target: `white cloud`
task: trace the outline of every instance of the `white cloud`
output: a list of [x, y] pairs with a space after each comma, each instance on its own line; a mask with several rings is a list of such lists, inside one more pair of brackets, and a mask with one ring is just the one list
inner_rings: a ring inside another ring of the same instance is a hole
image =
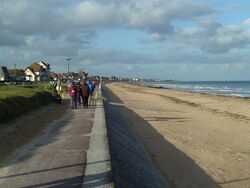
[[203, 4], [193, 3], [192, 1], [182, 0], [157, 0], [150, 1], [146, 0], [128, 1], [121, 1], [118, 3], [114, 1], [106, 1], [106, 3], [99, 1], [85, 1], [78, 3], [73, 3], [69, 6], [67, 0], [57, 4], [47, 0], [43, 1], [39, 0], [22, 0], [14, 1], [16, 6], [13, 6], [13, 1], [4, 0], [0, 9], [2, 19], [3, 17], [3, 28], [6, 30], [25, 35], [39, 34], [48, 35], [59, 35], [74, 30], [91, 30], [122, 27], [146, 30], [150, 32], [168, 33], [173, 31], [172, 21], [180, 19], [185, 20], [191, 19], [211, 13], [214, 11], [211, 7]]
[[244, 19], [243, 23], [248, 26], [250, 26], [250, 18], [249, 18], [245, 20]]
[[[142, 64], [148, 67], [178, 64], [174, 69], [187, 70], [191, 68], [190, 64], [201, 64], [198, 69], [202, 71], [203, 64], [232, 64], [242, 63], [243, 65], [250, 60], [249, 53], [243, 50], [249, 48], [250, 40], [250, 28], [233, 25], [225, 25], [217, 20], [214, 13], [220, 14], [224, 11], [219, 12], [207, 3], [202, 3], [202, 1], [188, 0], [128, 0], [124, 1], [110, 0], [20, 0], [1, 0], [0, 13], [0, 25], [1, 29], [0, 38], [0, 56], [1, 62], [6, 62], [10, 64], [15, 62], [26, 65], [35, 60], [47, 60], [59, 67], [61, 62], [65, 62], [65, 57], [70, 56], [74, 61], [74, 65], [79, 66], [85, 65], [91, 68], [99, 65], [103, 68], [107, 65], [106, 71], [114, 65], [128, 71], [146, 71], [142, 68]], [[107, 30], [135, 30], [141, 32], [149, 38], [141, 40], [148, 47], [156, 52], [156, 43], [163, 43], [159, 45], [166, 49], [159, 49], [158, 54], [148, 51], [144, 53], [142, 50], [134, 51], [129, 45], [126, 50], [102, 49], [96, 47], [93, 39], [97, 37], [97, 33]], [[250, 17], [243, 22], [246, 26], [250, 26]], [[230, 10], [234, 12], [235, 8]]]

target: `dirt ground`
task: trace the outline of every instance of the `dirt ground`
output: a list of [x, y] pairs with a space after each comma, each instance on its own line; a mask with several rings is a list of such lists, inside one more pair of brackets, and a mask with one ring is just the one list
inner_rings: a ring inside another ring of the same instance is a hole
[[41, 134], [44, 129], [53, 121], [58, 119], [64, 115], [67, 111], [68, 107], [68, 102], [65, 98], [61, 104], [51, 104], [21, 117], [15, 120], [5, 124], [0, 124], [0, 140], [1, 138], [0, 147], [0, 162], [10, 155], [18, 148], [27, 143], [40, 134]]
[[120, 83], [106, 84], [124, 103], [126, 108], [133, 110], [140, 118], [132, 117], [128, 117], [132, 128], [140, 139], [155, 164], [171, 187], [182, 188], [202, 188], [206, 187], [211, 188], [215, 187], [234, 188], [245, 188], [250, 187], [250, 102], [249, 100], [223, 96], [182, 92], [166, 89], [149, 88]]

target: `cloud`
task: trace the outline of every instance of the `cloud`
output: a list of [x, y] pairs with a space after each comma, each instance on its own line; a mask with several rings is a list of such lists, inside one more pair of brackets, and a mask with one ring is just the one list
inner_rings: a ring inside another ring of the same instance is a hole
[[42, 43], [36, 46], [36, 50], [37, 49], [42, 52], [45, 56], [62, 56], [62, 54], [66, 57], [73, 57], [78, 55], [79, 53], [79, 48], [81, 48], [81, 46], [74, 44], [66, 44], [54, 43], [50, 42], [48, 43]]
[[[179, 51], [175, 50], [162, 53], [154, 53], [152, 52], [142, 53], [130, 51], [118, 50], [96, 49], [95, 50], [91, 49], [86, 49], [79, 52], [78, 58], [83, 61], [86, 61], [86, 64], [81, 64], [89, 66], [94, 65], [107, 64], [118, 65], [122, 64], [133, 65], [142, 65], [171, 64], [183, 64], [181, 63], [190, 64], [220, 64], [225, 63], [229, 64], [242, 63], [248, 63], [250, 59], [250, 55], [248, 51], [239, 53], [237, 52], [225, 54], [210, 54], [187, 52]], [[127, 67], [132, 67], [131, 65]]]
[[[242, 6], [233, 5], [215, 7], [212, 3], [192, 0], [129, 0], [123, 1], [111, 0], [9, 0], [1, 0], [0, 13], [0, 47], [0, 61], [11, 63], [16, 62], [25, 65], [37, 60], [49, 61], [59, 69], [64, 71], [66, 63], [59, 64], [65, 61], [66, 57], [71, 57], [75, 67], [86, 66], [90, 69], [98, 68], [99, 71], [113, 69], [115, 64], [115, 72], [130, 71], [134, 73], [142, 71], [149, 74], [152, 69], [164, 72], [160, 67], [172, 67], [184, 71], [196, 64], [204, 67], [205, 64], [233, 64], [249, 62], [250, 58], [248, 54], [250, 41], [250, 18], [246, 19], [242, 23], [229, 25], [223, 23], [222, 15], [241, 10]], [[102, 40], [104, 36], [97, 35], [107, 30], [115, 35], [119, 32], [125, 34], [128, 30], [137, 32], [130, 32], [119, 41], [119, 37]], [[124, 50], [120, 50], [113, 44], [121, 44]], [[137, 37], [139, 41], [130, 42]], [[110, 43], [106, 47], [103, 41]], [[150, 69], [146, 70], [143, 66]]]
[[91, 42], [91, 39], [97, 35], [94, 33], [86, 33], [82, 34], [78, 33], [71, 33], [73, 34], [69, 34], [65, 35], [65, 42], [70, 43], [88, 44], [92, 43]]
[[250, 43], [250, 29], [244, 29], [239, 26], [233, 25], [228, 25], [224, 26], [211, 18], [205, 18], [196, 20], [198, 26], [187, 27], [181, 28], [171, 35], [156, 33], [149, 35], [149, 42], [164, 42], [170, 47], [174, 49], [181, 49], [192, 48], [199, 49], [206, 52], [211, 53], [226, 53], [230, 51], [230, 50], [247, 48]]
[[250, 18], [249, 18], [245, 20], [244, 19], [243, 23], [248, 26], [250, 26]]
[[246, 48], [250, 43], [250, 32], [242, 29], [236, 26], [228, 26], [224, 27], [221, 27], [221, 28], [217, 30], [216, 35], [208, 40], [206, 45], [203, 45], [203, 49], [209, 52], [214, 53], [223, 53], [228, 52], [232, 49], [239, 49]]
[[12, 46], [17, 47], [23, 45], [27, 44], [26, 43], [25, 39], [22, 37], [12, 33], [4, 31], [1, 31], [0, 36], [0, 46]]
[[[154, 42], [168, 42], [170, 46], [178, 44], [184, 46], [186, 41], [178, 40], [179, 34], [186, 38], [185, 33], [188, 29], [179, 32], [172, 23], [177, 20], [195, 20], [200, 19], [199, 22], [203, 31], [203, 35], [209, 36], [215, 33], [220, 24], [207, 20], [200, 20], [203, 17], [216, 11], [206, 4], [185, 0], [160, 0], [150, 1], [146, 0], [110, 1], [74, 1], [70, 2], [65, 0], [61, 1], [37, 0], [33, 1], [27, 0], [14, 1], [16, 6], [13, 6], [13, 1], [4, 0], [0, 9], [0, 15], [3, 19], [2, 24], [3, 32], [19, 36], [12, 40], [5, 36], [3, 41], [1, 41], [1, 45], [7, 44], [15, 46], [18, 45], [25, 45], [25, 37], [36, 36], [41, 38], [48, 37], [52, 40], [57, 40], [65, 36], [65, 43], [90, 43], [92, 38], [97, 36], [95, 35], [89, 37], [91, 33], [95, 33], [99, 30], [114, 28], [134, 29], [148, 32], [149, 36], [149, 41]], [[193, 35], [194, 42], [190, 43], [191, 39], [187, 42], [191, 44], [202, 43], [201, 37]], [[207, 48], [202, 47], [202, 49], [211, 49]], [[54, 53], [45, 53], [49, 55]]]
[[24, 35], [38, 34], [49, 35], [57, 34], [59, 35], [69, 31], [80, 29], [84, 31], [108, 28], [114, 28], [121, 27], [145, 30], [152, 32], [167, 33], [173, 30], [171, 23], [174, 20], [182, 19], [186, 20], [212, 13], [214, 10], [210, 7], [204, 4], [198, 3], [193, 3], [192, 1], [182, 0], [178, 0], [174, 1], [170, 0], [162, 0], [150, 1], [146, 0], [126, 1], [100, 1], [81, 1], [83, 2], [73, 1], [71, 5], [68, 1], [46, 1], [37, 0], [33, 1], [27, 0], [22, 0], [14, 1], [16, 6], [13, 6], [13, 1], [3, 0], [1, 11], [1, 15], [3, 18], [3, 26], [5, 30], [9, 30], [15, 33], [20, 33]]

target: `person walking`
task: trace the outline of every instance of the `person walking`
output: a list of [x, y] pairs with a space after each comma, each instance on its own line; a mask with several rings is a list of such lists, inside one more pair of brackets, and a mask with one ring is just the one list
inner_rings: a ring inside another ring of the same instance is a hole
[[82, 85], [82, 90], [83, 100], [83, 104], [84, 108], [88, 108], [89, 104], [88, 106], [88, 100], [90, 93], [89, 87], [88, 86], [85, 80]]
[[72, 109], [76, 109], [77, 105], [77, 97], [76, 86], [74, 81], [71, 81], [70, 85], [69, 86], [69, 95], [71, 98], [71, 107]]
[[88, 105], [90, 106], [92, 102], [92, 98], [95, 87], [91, 80], [90, 81], [89, 79], [87, 84], [89, 89], [90, 95], [89, 93]]
[[82, 91], [82, 87], [80, 82], [77, 82], [76, 87], [77, 96], [77, 100], [79, 107], [81, 104], [82, 102], [83, 104], [83, 96]]

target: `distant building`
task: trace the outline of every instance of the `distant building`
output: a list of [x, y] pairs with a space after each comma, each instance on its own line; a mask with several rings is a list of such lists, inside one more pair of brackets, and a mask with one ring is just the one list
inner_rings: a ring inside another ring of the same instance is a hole
[[58, 79], [58, 75], [54, 72], [50, 72], [50, 80], [52, 80], [56, 81]]
[[37, 81], [36, 76], [36, 75], [30, 67], [27, 67], [25, 70], [25, 77], [26, 81]]
[[66, 82], [68, 79], [68, 75], [65, 73], [60, 73], [62, 74], [58, 74], [58, 78], [62, 80], [64, 82]]
[[25, 81], [25, 73], [23, 69], [8, 69], [9, 75], [11, 81]]
[[8, 67], [3, 66], [0, 66], [0, 81], [9, 81], [9, 74], [7, 68]]
[[50, 65], [45, 63], [41, 61], [42, 62], [36, 62], [31, 64], [31, 66], [26, 68], [25, 71], [26, 77], [25, 77], [27, 81], [49, 81], [50, 79]]
[[78, 79], [81, 80], [86, 80], [88, 77], [88, 73], [87, 73], [83, 71], [79, 71], [78, 74]]
[[113, 76], [110, 78], [110, 80], [115, 81], [119, 80], [117, 77]]

